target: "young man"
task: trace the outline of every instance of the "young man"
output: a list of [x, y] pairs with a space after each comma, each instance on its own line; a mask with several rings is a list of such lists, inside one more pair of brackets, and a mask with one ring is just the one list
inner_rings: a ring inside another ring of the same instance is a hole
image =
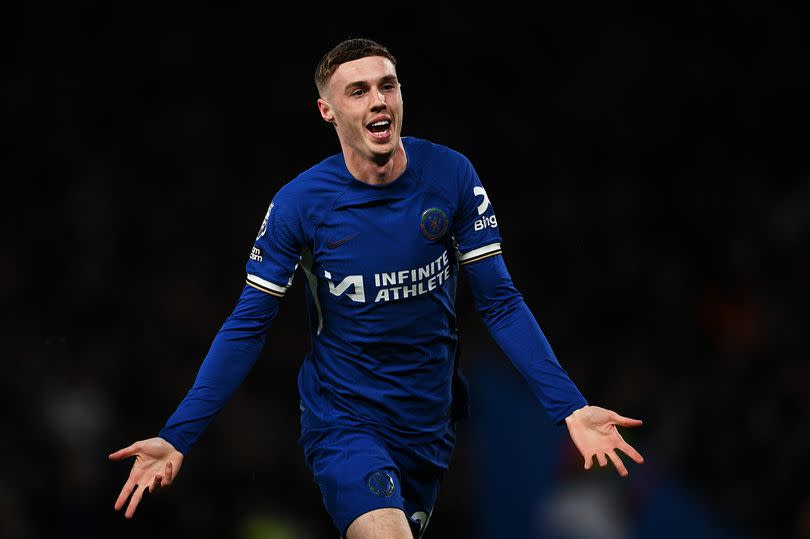
[[217, 334], [189, 392], [156, 438], [139, 441], [110, 455], [113, 460], [136, 456], [130, 476], [114, 505], [119, 511], [131, 496], [125, 515], [132, 517], [145, 491], [168, 487], [177, 476], [186, 453], [239, 386], [261, 352], [266, 332], [300, 264], [305, 275], [312, 346], [300, 369], [301, 437], [305, 460], [321, 490], [325, 507], [341, 536], [350, 539], [423, 537], [455, 444], [455, 421], [466, 413], [466, 382], [458, 367], [455, 293], [461, 267], [472, 291], [476, 307], [493, 338], [525, 378], [553, 422], [566, 425], [589, 470], [594, 456], [602, 467], [610, 459], [622, 477], [628, 473], [616, 449], [641, 464], [642, 456], [623, 440], [616, 427], [638, 427], [641, 422], [589, 404], [565, 372], [505, 268], [495, 211], [470, 160], [452, 149], [413, 137], [402, 137], [403, 103], [395, 59], [385, 47], [367, 39], [348, 39], [323, 56], [315, 75], [320, 116], [335, 128], [342, 149], [280, 188], [266, 212], [247, 264], [247, 283], [235, 308]]

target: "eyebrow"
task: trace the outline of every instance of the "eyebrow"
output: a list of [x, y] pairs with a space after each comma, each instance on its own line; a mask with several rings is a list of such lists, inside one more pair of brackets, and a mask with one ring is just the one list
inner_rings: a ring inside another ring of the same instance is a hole
[[[347, 83], [344, 89], [345, 90], [355, 87], [360, 87], [368, 85], [368, 81], [362, 80], [360, 81], [355, 81]], [[379, 79], [379, 82], [382, 83], [397, 82], [397, 78], [396, 75], [390, 74]]]

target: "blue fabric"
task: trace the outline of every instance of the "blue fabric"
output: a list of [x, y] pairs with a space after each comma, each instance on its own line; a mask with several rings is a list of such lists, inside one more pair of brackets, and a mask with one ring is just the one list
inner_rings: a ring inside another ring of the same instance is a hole
[[268, 208], [246, 264], [247, 284], [236, 307], [217, 334], [191, 389], [159, 434], [185, 454], [239, 386], [259, 356], [269, 327], [298, 267], [303, 270], [312, 345], [299, 371], [298, 386], [303, 409], [321, 424], [350, 427], [362, 425], [385, 436], [392, 447], [409, 447], [440, 469], [449, 464], [453, 424], [466, 410], [466, 380], [459, 366], [455, 304], [458, 276], [464, 267], [474, 296], [476, 307], [497, 343], [521, 372], [553, 421], [558, 422], [586, 402], [560, 365], [536, 321], [512, 283], [500, 254], [501, 238], [492, 203], [470, 161], [456, 150], [407, 136], [403, 140], [409, 166], [399, 178], [384, 186], [370, 186], [351, 177], [341, 154], [333, 155], [281, 187]]
[[458, 338], [455, 307], [459, 257], [481, 248], [494, 250], [501, 240], [491, 204], [477, 174], [467, 158], [449, 148], [407, 136], [403, 140], [409, 166], [401, 176], [387, 185], [373, 186], [352, 178], [340, 153], [329, 157], [282, 187], [274, 197], [246, 267], [248, 282], [282, 295], [291, 282], [296, 267], [303, 268], [312, 344], [299, 372], [299, 390], [303, 405], [322, 421], [346, 425], [362, 423], [398, 436], [402, 442], [422, 446], [445, 435], [450, 420], [463, 408], [463, 376], [457, 368]]
[[305, 461], [321, 491], [323, 503], [341, 537], [345, 537], [347, 529], [356, 518], [372, 510], [383, 508], [398, 508], [404, 512], [417, 539], [426, 531], [439, 491], [445, 471], [423, 457], [411, 447], [390, 445], [381, 434], [362, 427], [331, 426], [312, 427], [313, 420], [305, 409], [302, 413], [302, 426], [300, 442], [304, 450]]
[[493, 338], [526, 381], [553, 423], [559, 425], [575, 410], [587, 405], [586, 400], [560, 364], [549, 343], [523, 298], [514, 285], [501, 255], [496, 255], [465, 266], [465, 274], [469, 280], [476, 309]]
[[193, 385], [158, 435], [168, 441], [180, 452], [186, 454], [242, 382], [258, 358], [264, 345], [267, 329], [279, 310], [279, 299], [246, 285], [233, 311], [227, 318], [217, 333], [199, 370]]

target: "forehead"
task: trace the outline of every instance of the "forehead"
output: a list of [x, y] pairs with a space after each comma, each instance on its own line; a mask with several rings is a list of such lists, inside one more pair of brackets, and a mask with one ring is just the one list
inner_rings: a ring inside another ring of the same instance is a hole
[[395, 67], [389, 59], [379, 56], [371, 56], [343, 63], [335, 71], [330, 82], [330, 86], [339, 88], [351, 83], [366, 81], [372, 81], [392, 75], [396, 77], [396, 72]]

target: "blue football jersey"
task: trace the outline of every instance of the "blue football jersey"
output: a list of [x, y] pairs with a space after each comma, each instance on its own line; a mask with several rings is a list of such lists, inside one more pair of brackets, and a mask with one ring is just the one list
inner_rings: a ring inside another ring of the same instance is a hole
[[501, 241], [494, 209], [471, 162], [458, 151], [414, 137], [402, 137], [408, 163], [406, 171], [393, 182], [379, 187], [355, 180], [347, 169], [342, 153], [331, 156], [286, 184], [275, 194], [262, 223], [246, 267], [248, 285], [280, 298], [285, 295], [299, 266], [304, 276], [312, 345], [299, 371], [299, 386], [302, 408], [319, 422], [376, 425], [387, 432], [408, 437], [436, 437], [446, 430], [452, 406], [452, 385], [458, 342], [454, 304], [459, 266], [501, 253]]

